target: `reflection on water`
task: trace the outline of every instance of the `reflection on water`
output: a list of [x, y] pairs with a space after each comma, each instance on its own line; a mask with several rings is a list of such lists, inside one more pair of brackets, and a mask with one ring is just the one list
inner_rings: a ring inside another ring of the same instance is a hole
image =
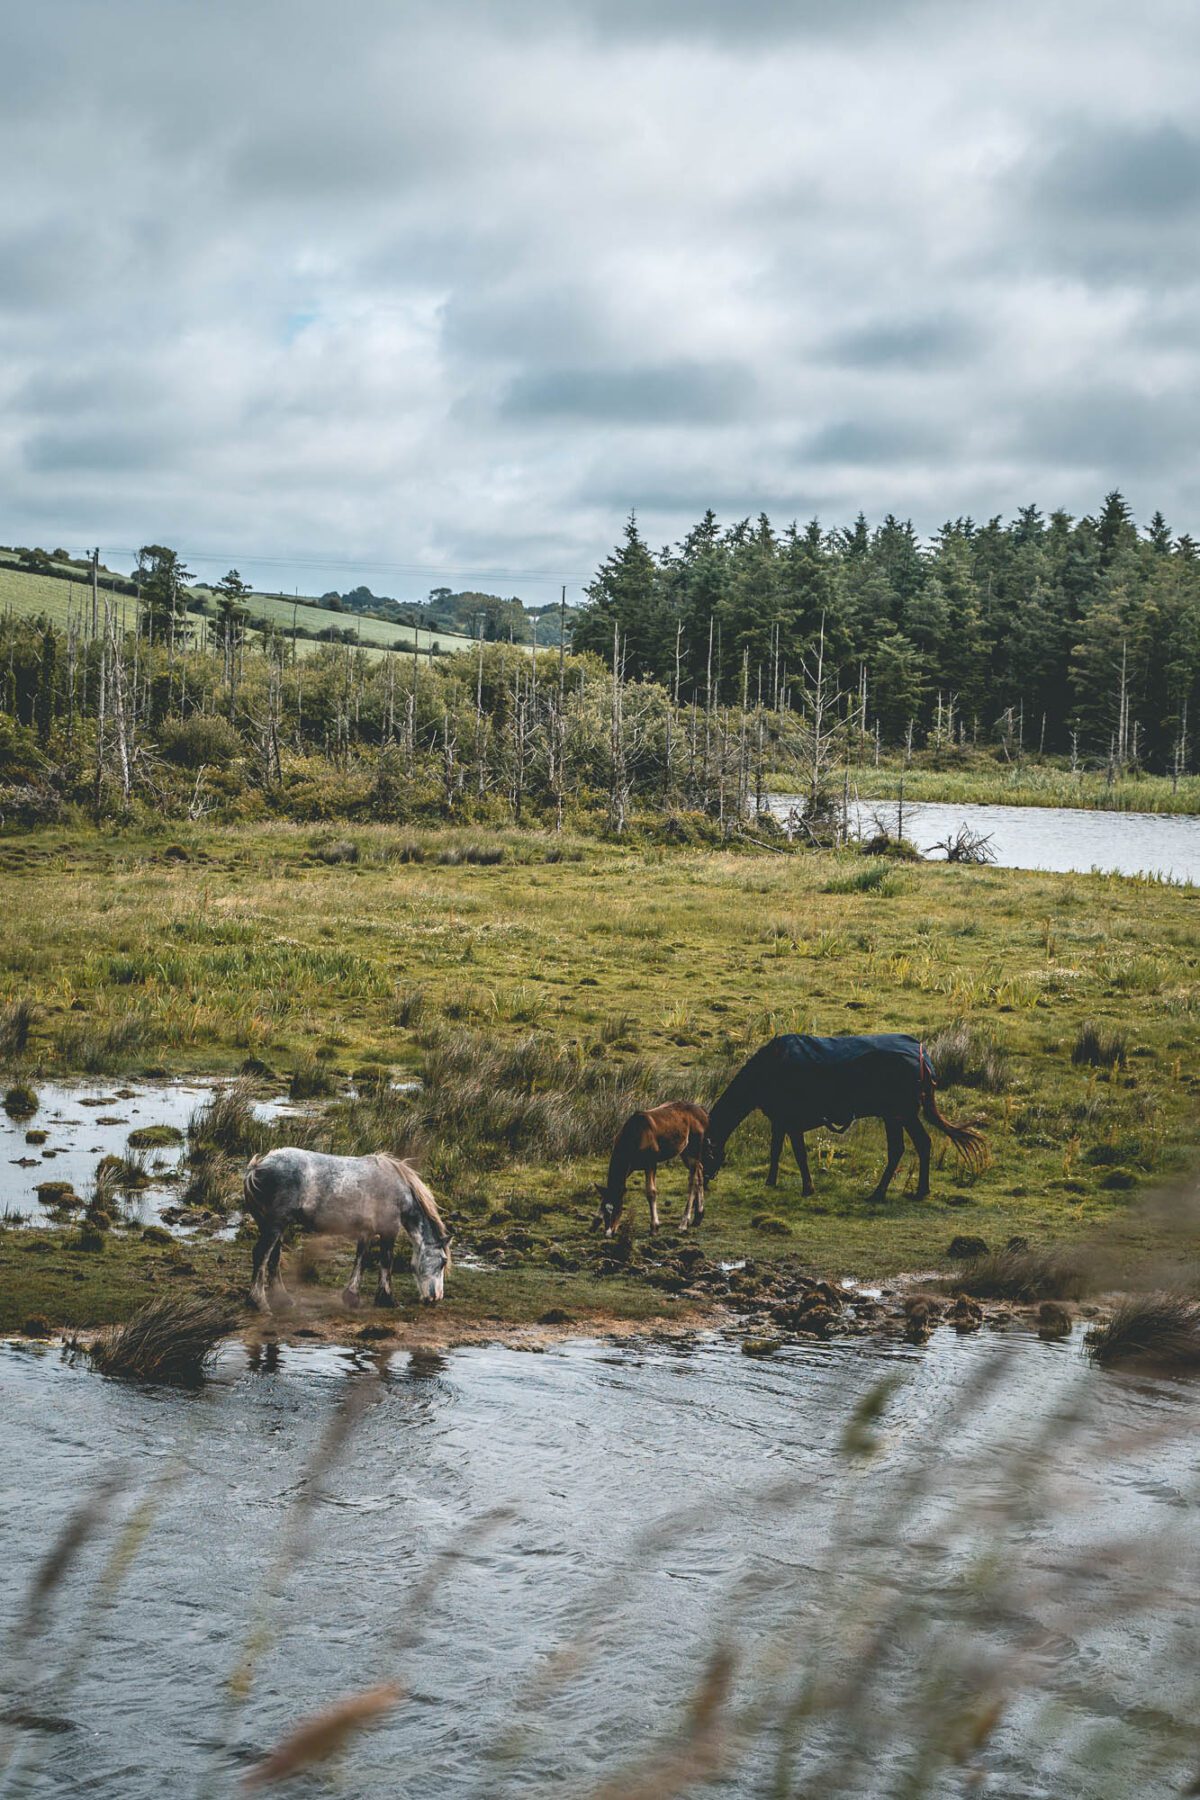
[[[904, 802], [904, 834], [925, 854], [963, 827], [990, 837], [998, 866], [1062, 872], [1106, 872], [1159, 875], [1172, 880], [1200, 883], [1200, 816], [1060, 808]], [[871, 835], [877, 819], [894, 832], [898, 814], [896, 801], [861, 802], [851, 808], [851, 830], [857, 835]], [[771, 796], [770, 805], [775, 816], [785, 820], [790, 807], [802, 803], [794, 796]]]
[[[1022, 1699], [1000, 1718], [981, 1756], [986, 1793], [1007, 1796], [1179, 1791], [1179, 1768], [1155, 1765], [1151, 1748], [1173, 1727], [1190, 1739], [1196, 1703], [1191, 1657], [1171, 1647], [1195, 1626], [1195, 1398], [1178, 1384], [1109, 1378], [1087, 1370], [1073, 1345], [936, 1335], [928, 1347], [810, 1345], [758, 1363], [715, 1339], [626, 1349], [572, 1343], [535, 1357], [500, 1347], [411, 1356], [319, 1346], [223, 1352], [214, 1381], [198, 1394], [140, 1389], [96, 1377], [53, 1352], [0, 1348], [0, 1545], [9, 1618], [39, 1554], [100, 1470], [121, 1464], [141, 1491], [168, 1469], [159, 1514], [116, 1603], [95, 1627], [75, 1692], [55, 1697], [51, 1673], [96, 1581], [98, 1550], [84, 1557], [58, 1595], [27, 1709], [63, 1714], [70, 1729], [38, 1734], [27, 1792], [158, 1796], [167, 1768], [182, 1793], [215, 1768], [217, 1793], [293, 1724], [339, 1695], [398, 1676], [410, 1701], [348, 1753], [340, 1790], [357, 1796], [499, 1794], [591, 1786], [672, 1729], [719, 1639], [738, 1654], [733, 1704], [787, 1687], [814, 1648], [824, 1674], [867, 1666], [873, 1625], [894, 1616], [864, 1732], [889, 1725], [866, 1771], [846, 1754], [818, 1791], [899, 1792], [900, 1725], [943, 1658], [943, 1682], [1021, 1662], [1022, 1686], [1053, 1691], [1055, 1714]], [[221, 1687], [244, 1650], [299, 1497], [314, 1499], [305, 1554], [284, 1570], [244, 1708], [229, 1716]], [[837, 1453], [852, 1408], [888, 1372], [899, 1378], [879, 1426], [880, 1454], [860, 1467]], [[779, 1737], [775, 1722], [750, 1732], [716, 1786], [728, 1795], [767, 1794]], [[1109, 1556], [1076, 1593], [1083, 1553], [1109, 1538], [1165, 1547], [1149, 1614], [1142, 1604], [1146, 1565]], [[311, 1459], [356, 1372], [368, 1400], [346, 1444], [315, 1487]], [[1007, 1585], [982, 1634], [961, 1622], [975, 1592], [998, 1574]], [[1122, 1732], [1100, 1775], [1084, 1763], [1094, 1734], [1118, 1718]], [[582, 1637], [588, 1651], [552, 1681], [549, 1657]]]

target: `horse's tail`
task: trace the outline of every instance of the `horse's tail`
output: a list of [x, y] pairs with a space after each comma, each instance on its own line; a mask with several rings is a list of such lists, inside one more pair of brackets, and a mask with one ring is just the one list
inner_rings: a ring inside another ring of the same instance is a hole
[[251, 1160], [245, 1172], [243, 1187], [244, 1210], [261, 1225], [265, 1208], [264, 1181], [261, 1165], [263, 1159], [261, 1155], [256, 1155]]
[[936, 1081], [922, 1045], [920, 1058], [921, 1106], [927, 1120], [948, 1137], [956, 1152], [969, 1169], [978, 1173], [988, 1167], [991, 1159], [988, 1145], [982, 1133], [973, 1126], [955, 1123], [946, 1119], [939, 1109], [935, 1097]]

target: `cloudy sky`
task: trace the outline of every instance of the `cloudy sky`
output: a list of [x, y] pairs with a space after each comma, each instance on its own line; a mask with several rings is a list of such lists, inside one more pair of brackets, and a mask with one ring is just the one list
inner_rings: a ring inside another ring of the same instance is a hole
[[1088, 511], [1111, 485], [1200, 536], [1200, 113], [1200, 8], [1191, 0], [992, 0], [255, 0], [44, 0], [5, 8], [0, 26], [0, 541], [100, 546], [115, 566], [147, 539], [179, 545], [209, 575], [234, 563], [261, 584], [305, 591], [355, 583], [411, 598], [442, 582], [547, 598], [580, 588], [635, 506], [653, 543], [677, 537], [703, 509], [841, 521], [896, 510], [929, 532], [948, 514], [1010, 512], [1027, 501]]

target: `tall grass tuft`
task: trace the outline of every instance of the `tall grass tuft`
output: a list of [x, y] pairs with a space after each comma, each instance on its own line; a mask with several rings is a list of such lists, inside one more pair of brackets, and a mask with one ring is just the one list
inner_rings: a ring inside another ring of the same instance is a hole
[[96, 1022], [69, 1023], [58, 1033], [57, 1046], [59, 1057], [65, 1066], [91, 1073], [110, 1073], [124, 1070], [134, 1057], [145, 1051], [150, 1041], [150, 1033], [145, 1021], [136, 1015], [131, 1014], [105, 1024]]
[[1048, 1299], [1080, 1299], [1088, 1290], [1088, 1277], [1084, 1259], [1061, 1248], [998, 1251], [976, 1258], [961, 1271], [941, 1284], [947, 1291], [964, 1292], [976, 1298], [1010, 1300], [1029, 1304]]
[[592, 1057], [543, 1033], [532, 1033], [514, 1042], [498, 1043], [490, 1033], [438, 1029], [424, 1037], [423, 1088], [417, 1093], [393, 1096], [388, 1109], [391, 1128], [407, 1139], [425, 1134], [456, 1146], [475, 1166], [486, 1165], [507, 1154], [561, 1161], [606, 1150], [629, 1112], [674, 1097], [689, 1097], [696, 1085], [696, 1077], [681, 1077], [644, 1058]]
[[0, 1060], [9, 1061], [23, 1056], [27, 1048], [31, 1033], [40, 1011], [36, 1004], [26, 999], [21, 999], [11, 1003], [0, 1012]]
[[963, 1086], [994, 1093], [1004, 1092], [1011, 1083], [1006, 1052], [996, 1044], [993, 1038], [961, 1018], [941, 1030], [927, 1041], [926, 1048], [935, 1072], [938, 1086], [944, 1088]]
[[1084, 1342], [1089, 1356], [1098, 1364], [1109, 1367], [1130, 1363], [1147, 1367], [1184, 1372], [1200, 1369], [1200, 1302], [1180, 1293], [1158, 1292], [1125, 1299], [1109, 1321], [1092, 1329]]
[[1081, 1025], [1072, 1049], [1072, 1063], [1078, 1065], [1111, 1068], [1115, 1065], [1123, 1067], [1127, 1061], [1128, 1047], [1126, 1034], [1119, 1030], [1104, 1027], [1092, 1020]]
[[207, 1154], [248, 1157], [266, 1148], [270, 1138], [269, 1127], [256, 1117], [253, 1090], [248, 1081], [239, 1080], [219, 1088], [192, 1114], [187, 1130], [190, 1157], [195, 1161]]
[[829, 894], [873, 894], [880, 897], [895, 897], [904, 891], [905, 884], [903, 875], [884, 860], [875, 860], [860, 868], [844, 875], [836, 876], [826, 883], [824, 891]]
[[232, 1301], [199, 1296], [186, 1298], [164, 1297], [150, 1302], [123, 1325], [110, 1328], [100, 1334], [90, 1347], [91, 1360], [103, 1374], [141, 1381], [189, 1383], [199, 1382], [220, 1341], [236, 1326], [238, 1315]]

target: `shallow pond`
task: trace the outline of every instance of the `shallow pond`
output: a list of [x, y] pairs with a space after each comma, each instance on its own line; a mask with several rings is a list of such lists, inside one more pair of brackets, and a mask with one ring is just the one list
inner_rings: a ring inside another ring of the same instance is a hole
[[[1145, 874], [1200, 884], [1200, 816], [1060, 808], [905, 802], [903, 809], [904, 834], [925, 854], [940, 854], [931, 847], [956, 834], [961, 826], [990, 837], [997, 866], [1051, 871], [1087, 873], [1094, 870], [1130, 875]], [[895, 832], [898, 812], [896, 801], [859, 802], [851, 810], [851, 830], [858, 835], [871, 836], [877, 819]], [[771, 811], [782, 821], [798, 802], [796, 796], [771, 796]]]
[[[150, 1186], [129, 1196], [125, 1215], [142, 1223], [157, 1222], [162, 1208], [178, 1198], [173, 1182], [184, 1147], [182, 1137], [192, 1116], [212, 1095], [216, 1082], [127, 1081], [108, 1078], [85, 1082], [34, 1082], [38, 1108], [31, 1116], [14, 1119], [0, 1109], [0, 1209], [30, 1225], [44, 1226], [51, 1222], [36, 1193], [39, 1183], [64, 1180], [86, 1199], [101, 1156], [129, 1155], [143, 1157]], [[139, 1151], [129, 1147], [130, 1134], [151, 1126], [169, 1126], [181, 1135], [178, 1142]], [[284, 1099], [268, 1099], [255, 1105], [260, 1118], [269, 1119], [284, 1115], [290, 1109]], [[45, 1142], [27, 1143], [28, 1134], [45, 1134]]]
[[[783, 1717], [807, 1671], [849, 1676], [837, 1727], [809, 1726], [798, 1759], [809, 1793], [898, 1793], [928, 1712], [960, 1677], [973, 1695], [1007, 1679], [1014, 1690], [977, 1758], [987, 1796], [1167, 1794], [1194, 1772], [1197, 1398], [1177, 1384], [1103, 1376], [1084, 1366], [1077, 1347], [989, 1333], [961, 1340], [941, 1330], [925, 1348], [814, 1344], [756, 1362], [718, 1339], [621, 1349], [575, 1342], [536, 1356], [498, 1347], [421, 1356], [288, 1347], [253, 1358], [231, 1346], [203, 1391], [145, 1390], [99, 1378], [52, 1349], [0, 1346], [0, 1551], [8, 1624], [37, 1563], [75, 1505], [114, 1466], [129, 1480], [106, 1529], [51, 1592], [26, 1653], [8, 1664], [23, 1794], [232, 1794], [241, 1773], [295, 1723], [344, 1694], [395, 1677], [409, 1696], [378, 1730], [348, 1748], [333, 1789], [357, 1797], [587, 1793], [673, 1736], [718, 1644], [735, 1658], [728, 1701], [743, 1735], [692, 1746], [723, 1757], [715, 1793], [768, 1794]], [[838, 1453], [853, 1407], [891, 1375], [874, 1458], [859, 1464]], [[100, 1570], [140, 1499], [150, 1497], [154, 1520], [110, 1604]], [[342, 1448], [321, 1470], [313, 1454], [354, 1389], [364, 1402]], [[243, 1704], [230, 1706], [226, 1682], [255, 1637]], [[959, 1795], [967, 1775], [956, 1769], [927, 1791]], [[287, 1791], [332, 1791], [315, 1775]]]

